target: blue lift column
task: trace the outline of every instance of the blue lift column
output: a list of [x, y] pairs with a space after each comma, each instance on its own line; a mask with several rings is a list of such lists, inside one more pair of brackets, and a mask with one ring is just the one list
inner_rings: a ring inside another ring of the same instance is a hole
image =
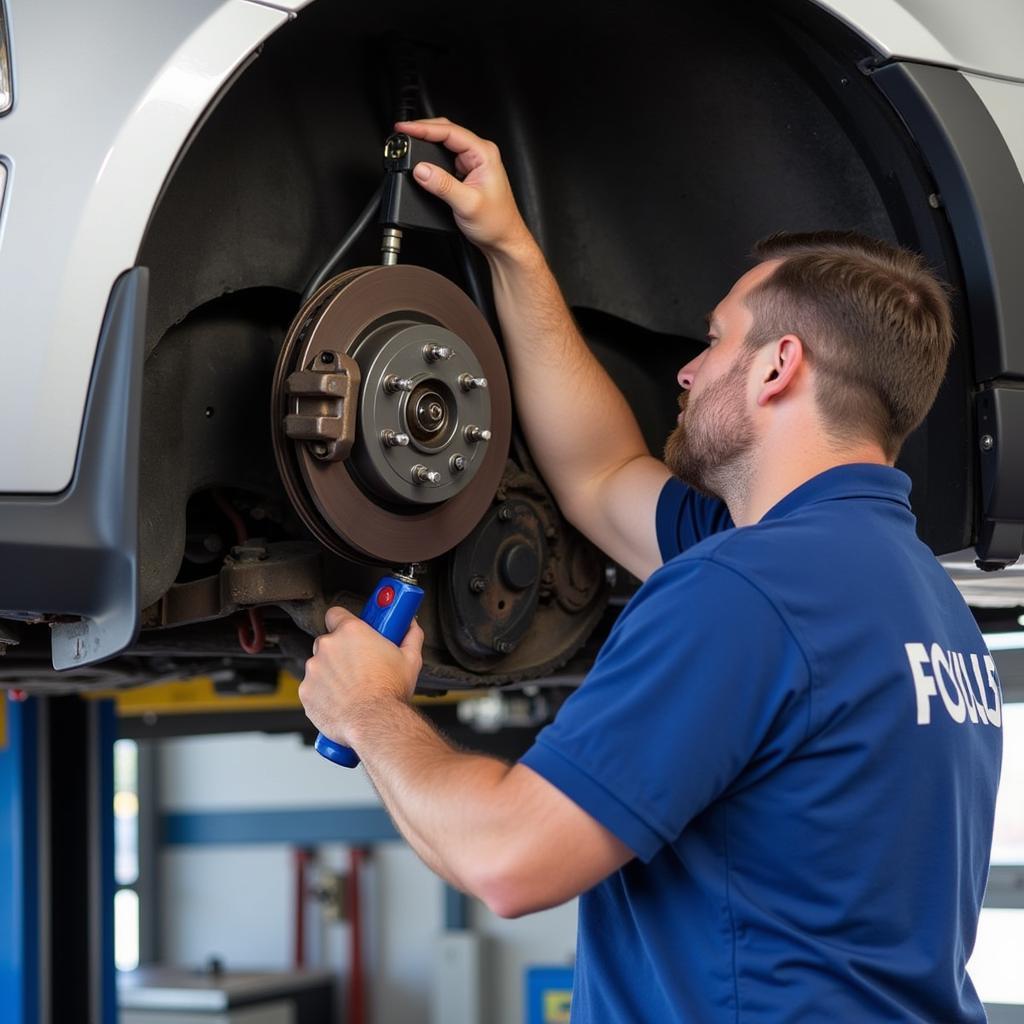
[[20, 703], [0, 689], [0, 877], [5, 888], [0, 891], [0, 1019], [6, 1024], [63, 1024], [66, 1020], [116, 1024], [117, 1016], [113, 937], [113, 745], [116, 727], [112, 703], [78, 698], [30, 696]]
[[35, 701], [16, 702], [9, 699], [7, 692], [0, 690], [0, 855], [0, 879], [4, 879], [6, 890], [0, 902], [0, 1003], [12, 1024], [33, 1024], [40, 1019], [40, 916], [38, 828], [36, 813], [38, 801], [37, 710]]

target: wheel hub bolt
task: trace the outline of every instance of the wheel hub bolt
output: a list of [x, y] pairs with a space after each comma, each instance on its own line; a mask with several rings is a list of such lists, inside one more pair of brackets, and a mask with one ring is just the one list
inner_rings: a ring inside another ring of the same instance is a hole
[[385, 377], [383, 381], [383, 386], [386, 393], [391, 394], [398, 392], [410, 392], [414, 390], [416, 384], [411, 379], [399, 377], [396, 375], [392, 374]]
[[496, 652], [505, 655], [511, 653], [515, 648], [515, 644], [508, 640], [502, 639], [494, 640], [493, 648]]
[[454, 352], [450, 347], [433, 344], [428, 344], [423, 347], [423, 357], [429, 363], [450, 359], [454, 356]]
[[473, 443], [490, 441], [492, 435], [490, 430], [476, 425], [470, 425], [465, 428], [464, 435], [467, 441]]
[[412, 467], [412, 472], [413, 480], [418, 483], [436, 485], [442, 480], [439, 472], [428, 469], [425, 465], [417, 464]]
[[483, 593], [487, 585], [486, 579], [480, 575], [474, 575], [469, 582], [469, 588], [472, 593], [477, 594]]
[[514, 518], [515, 512], [514, 508], [508, 504], [502, 504], [498, 510], [498, 519], [502, 522], [509, 522]]
[[409, 445], [410, 441], [409, 435], [390, 429], [386, 429], [381, 432], [380, 438], [384, 446], [388, 448], [399, 446], [404, 447]]
[[465, 457], [461, 454], [456, 453], [452, 455], [449, 461], [450, 468], [452, 472], [457, 473], [463, 472], [467, 465]]
[[483, 377], [475, 377], [468, 373], [462, 373], [458, 379], [461, 387], [463, 391], [468, 392], [477, 389], [484, 389], [488, 387], [487, 379]]

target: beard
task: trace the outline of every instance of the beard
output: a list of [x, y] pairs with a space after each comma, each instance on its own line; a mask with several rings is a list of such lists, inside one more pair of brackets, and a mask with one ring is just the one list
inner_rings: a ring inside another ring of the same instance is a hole
[[688, 485], [706, 495], [728, 501], [730, 495], [736, 495], [749, 475], [750, 455], [755, 443], [753, 420], [745, 407], [746, 375], [755, 354], [751, 352], [749, 358], [742, 358], [725, 374], [706, 388], [697, 398], [692, 400], [689, 392], [683, 392], [678, 401], [684, 416], [665, 443], [664, 460], [671, 472]]

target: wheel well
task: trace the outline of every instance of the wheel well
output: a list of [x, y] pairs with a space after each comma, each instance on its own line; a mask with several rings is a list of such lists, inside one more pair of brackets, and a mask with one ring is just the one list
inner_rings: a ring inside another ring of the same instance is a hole
[[[702, 337], [704, 315], [748, 264], [754, 240], [779, 229], [851, 228], [917, 248], [956, 286], [960, 277], [946, 221], [926, 203], [932, 185], [904, 128], [857, 63], [872, 56], [868, 46], [807, 0], [753, 6], [730, 0], [698, 9], [643, 0], [631, 6], [629, 24], [613, 0], [598, 0], [580, 11], [534, 1], [481, 5], [459, 0], [441, 10], [404, 0], [388, 6], [315, 4], [273, 36], [208, 118], [165, 191], [142, 246], [140, 261], [151, 268], [150, 347], [193, 310], [225, 293], [268, 287], [296, 297], [361, 209], [381, 178], [380, 147], [403, 100], [395, 53], [414, 54], [434, 108], [499, 143], [525, 217], [541, 242], [570, 303], [620, 322], [613, 334], [629, 360], [644, 362], [628, 339], [631, 325], [682, 340]], [[923, 536], [939, 551], [964, 547], [972, 532], [968, 410], [970, 343], [960, 308], [960, 343], [929, 425], [910, 439], [902, 463], [914, 478]], [[449, 238], [409, 234], [402, 257], [461, 280]], [[351, 266], [378, 262], [378, 238], [370, 229], [351, 252]], [[637, 407], [651, 400], [644, 374], [629, 397]]]

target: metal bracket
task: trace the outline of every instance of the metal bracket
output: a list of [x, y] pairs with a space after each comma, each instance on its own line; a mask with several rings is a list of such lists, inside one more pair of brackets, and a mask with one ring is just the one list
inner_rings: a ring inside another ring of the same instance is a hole
[[6, 654], [9, 648], [18, 645], [21, 639], [21, 635], [14, 623], [0, 621], [0, 656]]
[[275, 604], [322, 601], [320, 552], [314, 544], [288, 541], [273, 543], [255, 540], [234, 548], [217, 575], [171, 586], [161, 598], [143, 612], [143, 626], [148, 629], [168, 627], [222, 618], [244, 607]]
[[1024, 480], [1020, 472], [1021, 438], [1024, 434], [1024, 388], [1018, 382], [998, 382], [986, 386], [976, 395], [981, 492], [981, 518], [976, 546], [978, 568], [988, 571], [998, 570], [1017, 561], [1024, 547]]
[[317, 355], [312, 368], [294, 371], [285, 382], [286, 393], [296, 400], [296, 412], [287, 414], [284, 420], [285, 435], [291, 439], [307, 442], [313, 455], [320, 460], [330, 462], [342, 461], [348, 457], [354, 442], [360, 375], [358, 364], [348, 354], [324, 351]]

